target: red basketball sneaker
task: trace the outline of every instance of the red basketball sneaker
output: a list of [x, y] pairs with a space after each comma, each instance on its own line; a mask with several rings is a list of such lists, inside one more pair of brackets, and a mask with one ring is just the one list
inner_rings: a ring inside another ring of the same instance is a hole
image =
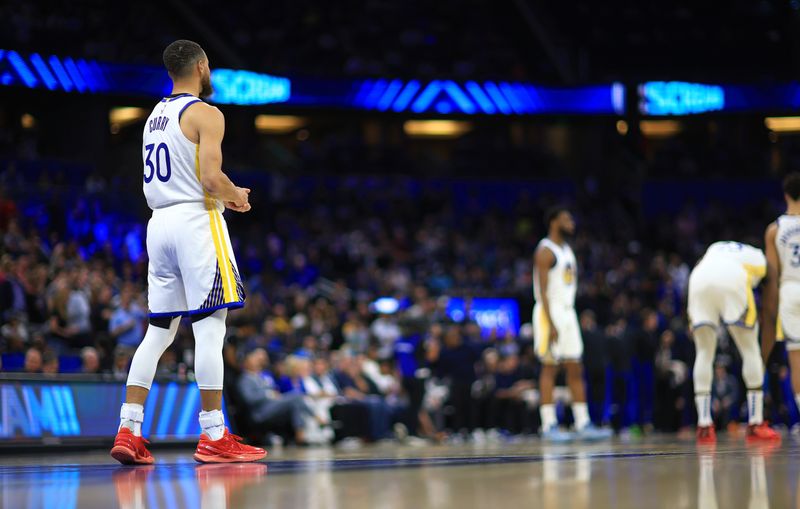
[[154, 464], [154, 459], [146, 447], [149, 442], [142, 437], [136, 436], [127, 428], [123, 427], [118, 432], [115, 439], [114, 445], [110, 453], [112, 457], [121, 463], [127, 465], [139, 464], [142, 465]]
[[746, 433], [746, 442], [775, 442], [781, 440], [781, 435], [771, 428], [766, 423], [755, 425], [748, 425]]
[[707, 426], [703, 427], [697, 427], [697, 444], [716, 444], [716, 435], [715, 430], [713, 426]]
[[193, 457], [197, 461], [203, 463], [222, 463], [253, 462], [264, 458], [268, 454], [264, 449], [247, 445], [241, 443], [242, 438], [229, 432], [227, 427], [222, 438], [215, 441], [210, 440], [205, 434], [201, 434], [199, 442], [195, 453]]

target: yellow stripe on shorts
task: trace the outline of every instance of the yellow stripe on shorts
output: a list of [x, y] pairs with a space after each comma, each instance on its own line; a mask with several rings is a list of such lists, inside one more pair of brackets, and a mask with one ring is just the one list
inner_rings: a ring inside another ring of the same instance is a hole
[[785, 337], [784, 332], [782, 328], [782, 323], [780, 317], [777, 318], [776, 329], [776, 341], [784, 341]]
[[540, 337], [541, 339], [538, 346], [538, 353], [541, 358], [548, 354], [549, 347], [550, 323], [545, 314], [543, 307], [539, 307], [539, 319]]
[[[210, 226], [216, 254], [217, 262], [220, 272], [223, 285], [223, 295], [225, 304], [238, 301], [238, 294], [236, 290], [236, 285], [231, 263], [228, 257], [226, 240], [223, 233], [222, 220], [221, 215], [216, 208], [215, 200], [204, 191], [205, 203], [209, 216]], [[199, 144], [196, 145], [195, 160], [195, 171], [199, 182], [200, 180], [199, 149]]]
[[757, 265], [743, 264], [747, 274], [747, 309], [744, 321], [745, 326], [750, 327], [754, 327], [757, 320], [757, 308], [756, 308], [752, 285], [753, 280], [763, 278], [766, 273], [766, 265]]

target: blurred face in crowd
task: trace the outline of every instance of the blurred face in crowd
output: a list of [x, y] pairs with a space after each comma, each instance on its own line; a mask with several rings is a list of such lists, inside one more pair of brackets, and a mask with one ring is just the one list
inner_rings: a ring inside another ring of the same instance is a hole
[[455, 326], [448, 328], [445, 336], [444, 341], [446, 347], [451, 349], [459, 347], [462, 343], [462, 339], [461, 332], [459, 328]]
[[726, 368], [724, 364], [719, 363], [715, 365], [715, 378], [720, 379], [724, 379], [727, 373], [727, 372]]
[[595, 329], [597, 325], [594, 313], [589, 310], [587, 310], [580, 314], [580, 322], [582, 330], [590, 331]]
[[674, 333], [670, 330], [665, 330], [662, 334], [660, 338], [661, 346], [665, 348], [669, 348], [674, 344], [675, 340]]
[[489, 349], [484, 352], [483, 357], [483, 361], [486, 371], [490, 373], [493, 373], [497, 371], [499, 356], [496, 350], [492, 349]]
[[328, 363], [325, 358], [318, 357], [313, 362], [313, 369], [314, 375], [319, 376], [324, 376], [328, 371]]
[[44, 357], [42, 368], [42, 373], [50, 375], [58, 374], [59, 370], [59, 360], [57, 356], [53, 354], [49, 354]]
[[42, 359], [42, 355], [40, 351], [36, 349], [31, 348], [26, 352], [24, 366], [25, 372], [32, 373], [37, 373], [42, 371], [43, 362]]
[[260, 348], [258, 348], [249, 353], [245, 358], [243, 365], [243, 367], [246, 371], [253, 372], [260, 372], [264, 370], [268, 363], [268, 357], [266, 351]]
[[83, 372], [88, 373], [97, 373], [99, 370], [99, 357], [97, 351], [91, 348], [86, 348], [82, 353]]
[[650, 311], [646, 313], [643, 326], [645, 330], [649, 332], [653, 332], [657, 330], [658, 326], [658, 317], [657, 313], [653, 311]]

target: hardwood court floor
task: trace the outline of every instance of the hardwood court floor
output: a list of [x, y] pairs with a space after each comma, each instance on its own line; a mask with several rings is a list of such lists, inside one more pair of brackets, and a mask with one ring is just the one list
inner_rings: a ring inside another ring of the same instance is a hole
[[104, 451], [41, 455], [11, 455], [0, 452], [0, 507], [6, 509], [81, 509], [86, 508], [157, 509], [322, 508], [545, 508], [727, 508], [798, 507], [798, 478], [800, 474], [800, 444], [785, 436], [782, 446], [746, 446], [742, 440], [723, 440], [714, 448], [699, 448], [694, 442], [663, 436], [598, 444], [547, 445], [533, 439], [517, 444], [408, 447], [400, 445], [366, 446], [354, 451], [337, 449], [274, 449], [264, 464], [198, 465], [191, 460], [191, 452], [155, 452], [157, 463], [151, 467], [124, 467], [115, 463]]

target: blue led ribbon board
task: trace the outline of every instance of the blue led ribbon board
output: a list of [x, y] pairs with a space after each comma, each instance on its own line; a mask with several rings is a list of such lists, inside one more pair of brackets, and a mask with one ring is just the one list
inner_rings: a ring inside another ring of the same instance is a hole
[[[41, 88], [53, 91], [88, 93], [111, 93], [159, 97], [169, 94], [171, 90], [171, 82], [165, 70], [159, 67], [108, 63], [54, 56], [45, 57], [37, 53], [23, 56], [14, 50], [0, 50], [0, 86], [20, 86], [33, 89]], [[213, 69], [212, 74], [212, 84], [216, 91], [211, 101], [222, 104], [257, 105], [287, 102], [291, 95], [291, 84], [290, 79], [247, 71], [224, 69]]]
[[245, 105], [258, 105], [274, 103], [285, 103], [291, 98], [291, 81], [287, 78], [241, 70], [215, 69], [212, 73], [212, 85], [215, 91], [211, 99], [214, 103]]
[[675, 81], [652, 81], [640, 85], [638, 89], [640, 112], [645, 115], [658, 116], [694, 114], [724, 110], [726, 105], [726, 96], [723, 86]]
[[[27, 442], [58, 438], [67, 443], [71, 437], [114, 437], [118, 426], [120, 406], [124, 399], [124, 384], [103, 382], [25, 381], [0, 381], [0, 443]], [[142, 430], [145, 436], [170, 440], [195, 441], [201, 432], [197, 417], [200, 410], [200, 395], [196, 384], [156, 383], [152, 386], [146, 405]]]
[[356, 83], [352, 105], [358, 108], [387, 112], [439, 115], [467, 115], [482, 114], [495, 115], [572, 114], [625, 114], [625, 87], [621, 84], [557, 88], [521, 83], [487, 81], [483, 82], [470, 81], [463, 83], [457, 83], [451, 80], [436, 80], [426, 83], [416, 80], [369, 79]]

